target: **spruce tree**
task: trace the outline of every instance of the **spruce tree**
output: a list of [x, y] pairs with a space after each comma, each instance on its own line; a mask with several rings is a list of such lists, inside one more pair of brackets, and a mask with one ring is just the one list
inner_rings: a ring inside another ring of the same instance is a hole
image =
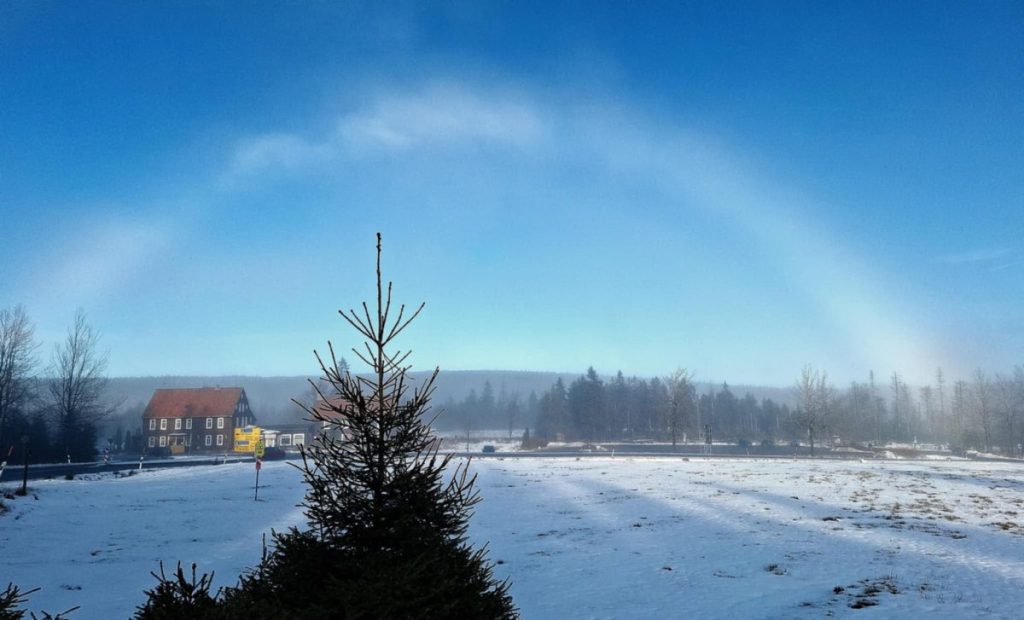
[[372, 369], [368, 376], [356, 376], [339, 363], [329, 342], [329, 360], [317, 354], [322, 374], [321, 381], [312, 383], [321, 397], [319, 405], [303, 408], [324, 426], [315, 443], [303, 449], [303, 472], [308, 488], [304, 505], [317, 540], [346, 559], [340, 568], [349, 589], [344, 601], [353, 614], [377, 617], [447, 617], [502, 618], [516, 615], [505, 583], [494, 580], [483, 549], [474, 550], [467, 541], [466, 532], [472, 506], [481, 500], [465, 463], [450, 468], [451, 455], [438, 455], [438, 443], [425, 419], [428, 415], [438, 368], [419, 387], [410, 387], [405, 363], [410, 352], [391, 351], [391, 345], [423, 308], [422, 304], [407, 317], [404, 304], [393, 314], [391, 282], [383, 287], [380, 266], [381, 240], [377, 235], [376, 307], [373, 312], [364, 302], [361, 314], [351, 310], [338, 312], [365, 340], [363, 349], [353, 349], [357, 357]]
[[[353, 375], [328, 342], [329, 356], [316, 355], [323, 375], [311, 384], [319, 398], [314, 404], [297, 403], [322, 426], [314, 442], [302, 448], [302, 472], [308, 488], [303, 504], [310, 528], [274, 534], [274, 544], [258, 566], [240, 579], [238, 586], [218, 593], [215, 608], [202, 607], [209, 602], [183, 579], [161, 579], [136, 618], [159, 618], [168, 607], [179, 614], [187, 607], [196, 618], [516, 618], [517, 612], [508, 593], [508, 583], [495, 580], [483, 549], [473, 549], [465, 536], [472, 508], [480, 499], [465, 463], [452, 467], [451, 455], [438, 455], [438, 443], [424, 417], [428, 415], [438, 369], [417, 388], [410, 385], [406, 363], [409, 353], [390, 350], [394, 341], [423, 309], [423, 304], [408, 316], [403, 305], [394, 313], [391, 283], [384, 289], [380, 269], [381, 239], [377, 234], [376, 309], [363, 304], [361, 312], [339, 312], [365, 339], [364, 347], [353, 352], [372, 369], [365, 375]], [[200, 582], [199, 593], [208, 591], [209, 581]]]

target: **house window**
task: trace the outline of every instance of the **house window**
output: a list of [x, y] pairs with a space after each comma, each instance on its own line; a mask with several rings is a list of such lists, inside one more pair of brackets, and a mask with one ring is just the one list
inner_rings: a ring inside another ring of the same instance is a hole
[[206, 445], [208, 447], [212, 445], [212, 436], [210, 435], [205, 435], [205, 447]]
[[303, 445], [304, 443], [304, 434], [302, 433], [297, 433], [299, 434], [294, 434], [293, 439], [293, 444], [296, 445]]
[[156, 430], [156, 419], [150, 419], [149, 422], [149, 430], [154, 431], [152, 430]]
[[160, 419], [160, 430], [167, 430], [167, 419], [163, 418], [165, 419]]
[[177, 430], [181, 430], [182, 425], [182, 421], [180, 418], [176, 418], [174, 422], [174, 429]]
[[287, 446], [291, 445], [291, 436], [285, 434], [280, 435], [278, 440], [280, 446]]
[[218, 418], [217, 419], [217, 428], [219, 429], [223, 429], [224, 427], [224, 418], [220, 417]]
[[213, 427], [213, 419], [209, 417], [207, 418], [206, 419], [206, 429], [212, 429]]
[[148, 447], [152, 448], [155, 447], [156, 439], [153, 435], [148, 438]]
[[189, 418], [185, 420], [185, 426], [186, 430], [191, 430], [193, 426], [193, 419]]
[[160, 436], [159, 439], [159, 446], [162, 447], [166, 447], [167, 443], [167, 437], [165, 436]]
[[223, 435], [219, 433], [216, 437], [216, 445], [219, 446], [223, 446]]

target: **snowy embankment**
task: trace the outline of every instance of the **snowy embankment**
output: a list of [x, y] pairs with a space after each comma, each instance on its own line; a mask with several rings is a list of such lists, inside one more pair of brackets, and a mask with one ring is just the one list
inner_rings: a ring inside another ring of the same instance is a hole
[[[951, 462], [917, 463], [594, 457], [579, 459], [531, 458], [474, 460], [483, 499], [471, 524], [475, 541], [488, 541], [498, 577], [511, 577], [513, 595], [525, 618], [792, 618], [849, 617], [1018, 618], [1024, 596], [1024, 468], [1008, 464]], [[149, 574], [162, 558], [171, 569], [178, 560], [217, 572], [217, 585], [232, 584], [240, 571], [259, 560], [261, 533], [301, 522], [301, 475], [285, 463], [267, 463], [261, 477], [261, 502], [252, 502], [252, 464], [148, 472], [128, 478], [40, 482], [34, 485], [38, 497], [6, 502], [11, 510], [0, 518], [0, 588], [9, 578], [26, 588], [42, 586], [29, 607], [56, 611], [82, 604], [73, 618], [127, 618], [154, 582]]]

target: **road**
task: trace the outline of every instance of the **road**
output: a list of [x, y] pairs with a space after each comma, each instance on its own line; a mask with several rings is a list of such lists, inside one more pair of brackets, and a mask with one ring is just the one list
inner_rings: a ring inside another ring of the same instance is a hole
[[[681, 445], [675, 448], [667, 444], [605, 444], [592, 449], [573, 447], [532, 451], [483, 453], [477, 452], [452, 452], [453, 456], [465, 458], [576, 458], [611, 457], [650, 457], [655, 456], [670, 457], [786, 459], [807, 458], [836, 460], [873, 458], [862, 453], [834, 451], [819, 448], [813, 458], [806, 447], [796, 449], [789, 447], [767, 448], [757, 447], [743, 448], [732, 445], [714, 445], [710, 454], [704, 454], [699, 445]], [[100, 462], [86, 463], [29, 465], [28, 480], [64, 478], [69, 475], [76, 476], [139, 469], [140, 464], [138, 459], [119, 459], [107, 464]], [[226, 463], [251, 462], [252, 456], [228, 454], [209, 457], [189, 457], [173, 459], [162, 459], [142, 462], [142, 469], [151, 469], [217, 465]], [[20, 483], [23, 475], [23, 467], [9, 462], [0, 483]], [[1021, 463], [1016, 459], [995, 459], [987, 458], [978, 460], [995, 460]], [[300, 459], [297, 453], [289, 453], [288, 458], [294, 460]], [[899, 460], [915, 460], [903, 458]]]
[[[64, 478], [69, 475], [73, 476], [139, 469], [140, 463], [138, 459], [126, 460], [112, 460], [108, 465], [102, 462], [84, 463], [42, 464], [30, 465], [28, 469], [28, 480]], [[142, 462], [142, 469], [166, 468], [221, 464], [226, 463], [252, 461], [252, 456], [234, 455], [220, 455], [215, 457], [171, 459], [161, 459]], [[8, 463], [0, 483], [19, 482], [23, 480], [24, 470], [22, 464]]]

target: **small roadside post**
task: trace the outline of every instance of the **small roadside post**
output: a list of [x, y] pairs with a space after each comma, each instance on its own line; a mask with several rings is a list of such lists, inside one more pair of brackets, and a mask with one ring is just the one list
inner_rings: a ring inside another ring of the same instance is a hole
[[27, 484], [29, 464], [29, 438], [27, 435], [23, 435], [21, 439], [23, 450], [23, 477], [22, 486], [20, 490], [17, 494], [21, 496], [27, 495]]
[[258, 501], [259, 477], [262, 461], [265, 451], [265, 444], [262, 438], [257, 443], [254, 451], [256, 475], [256, 480], [254, 497], [254, 501]]
[[9, 450], [7, 454], [0, 463], [0, 478], [1, 480], [7, 465], [7, 463], [14, 449], [13, 443], [9, 448]]

